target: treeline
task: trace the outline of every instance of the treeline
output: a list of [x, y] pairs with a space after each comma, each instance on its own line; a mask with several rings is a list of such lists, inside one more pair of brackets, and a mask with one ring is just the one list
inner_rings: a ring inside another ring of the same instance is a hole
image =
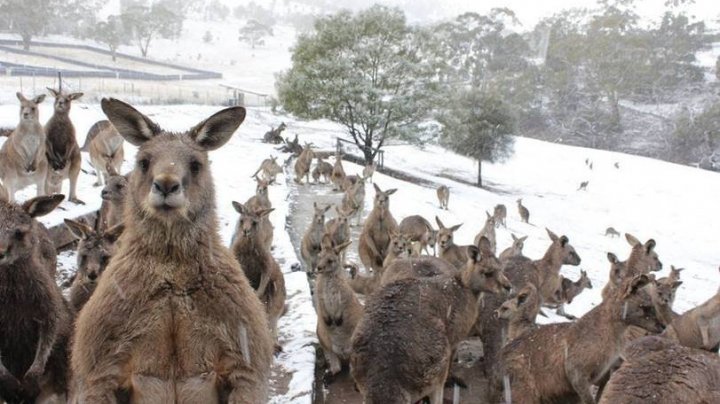
[[[311, 31], [300, 35], [294, 48], [292, 68], [277, 77], [279, 104], [287, 111], [306, 118], [330, 118], [346, 126], [350, 136], [366, 151], [366, 159], [372, 158], [372, 151], [394, 137], [423, 143], [430, 137], [480, 161], [502, 159], [512, 152], [508, 133], [617, 151], [635, 135], [633, 120], [627, 119], [623, 102], [646, 104], [674, 103], [696, 95], [716, 93], [717, 84], [709, 83], [706, 69], [697, 64], [696, 55], [720, 39], [708, 31], [704, 22], [692, 19], [684, 10], [683, 2], [669, 2], [660, 21], [642, 21], [634, 11], [632, 0], [601, 1], [596, 8], [564, 10], [528, 29], [521, 27], [512, 10], [500, 7], [486, 14], [466, 13], [452, 20], [430, 26], [410, 26], [400, 10], [378, 6], [355, 14], [343, 12], [319, 19]], [[706, 129], [712, 120], [700, 113], [675, 118], [667, 127], [667, 141], [685, 149], [681, 152], [660, 157], [689, 164], [700, 163], [699, 148], [714, 147], [714, 138], [720, 135], [717, 128], [709, 135]], [[710, 107], [706, 113], [714, 115], [720, 108]]]

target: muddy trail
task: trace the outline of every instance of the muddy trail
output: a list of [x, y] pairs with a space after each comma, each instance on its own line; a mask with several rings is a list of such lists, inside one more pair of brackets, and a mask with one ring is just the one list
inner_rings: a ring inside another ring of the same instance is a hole
[[[313, 216], [313, 203], [334, 205], [341, 203], [342, 193], [333, 191], [331, 184], [308, 184], [300, 185], [289, 180], [290, 191], [290, 214], [287, 221], [287, 229], [298, 257], [300, 257], [300, 247], [303, 234], [308, 227]], [[478, 340], [471, 340], [461, 344], [458, 349], [463, 365], [456, 363], [451, 372], [465, 384], [467, 388], [453, 387], [445, 388], [444, 403], [485, 403], [486, 381], [480, 368], [479, 361], [482, 355], [482, 347]], [[318, 346], [313, 403], [320, 404], [362, 404], [362, 397], [356, 390], [348, 369], [344, 369], [330, 381], [324, 377], [326, 368], [322, 351]], [[347, 250], [347, 260], [359, 264], [357, 243], [361, 230], [361, 226], [352, 226], [351, 231], [352, 244]], [[368, 215], [374, 194], [372, 184], [366, 187], [366, 207], [363, 217]], [[335, 217], [336, 211], [332, 208], [326, 215], [326, 220]], [[310, 284], [313, 291], [312, 279], [308, 278]]]

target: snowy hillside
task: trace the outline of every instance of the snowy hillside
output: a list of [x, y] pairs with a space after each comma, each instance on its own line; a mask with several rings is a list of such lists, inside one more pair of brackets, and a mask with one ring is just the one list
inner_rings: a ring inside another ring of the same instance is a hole
[[[623, 238], [606, 238], [603, 232], [608, 225], [643, 239], [654, 238], [666, 273], [671, 264], [686, 268], [675, 306], [677, 311], [684, 311], [712, 296], [720, 283], [714, 232], [720, 229], [720, 218], [713, 213], [720, 198], [720, 174], [628, 155], [558, 145], [520, 138], [516, 142], [516, 153], [507, 163], [483, 167], [487, 181], [494, 193], [449, 180], [448, 176], [473, 181], [476, 170], [474, 162], [434, 146], [423, 149], [409, 146], [389, 146], [386, 151], [386, 165], [432, 181], [449, 185], [451, 192], [449, 213], [438, 209], [434, 190], [377, 174], [374, 181], [384, 188], [399, 188], [391, 200], [391, 210], [397, 219], [419, 213], [431, 220], [437, 215], [448, 225], [464, 223], [456, 237], [457, 244], [468, 244], [483, 225], [486, 211], [503, 202], [509, 211], [508, 230], [498, 229], [498, 249], [510, 244], [510, 233], [529, 236], [525, 249], [526, 256], [540, 258], [549, 242], [544, 227], [568, 236], [582, 258], [581, 267], [565, 267], [562, 272], [573, 280], [579, 276], [579, 268], [587, 270], [595, 288], [581, 295], [567, 308], [569, 313], [581, 315], [600, 302], [600, 292], [607, 278], [606, 252], [612, 251], [624, 260], [630, 248]], [[325, 121], [299, 122], [285, 116], [274, 116], [265, 109], [251, 109], [244, 124], [229, 144], [211, 155], [215, 177], [222, 235], [229, 242], [237, 215], [229, 203], [233, 200], [243, 201], [254, 193], [254, 182], [250, 177], [263, 158], [278, 154], [271, 146], [260, 143], [261, 135], [271, 126], [285, 120], [288, 134], [299, 134], [301, 141], [312, 142], [320, 148], [331, 149], [336, 136], [344, 135], [338, 126]], [[285, 229], [285, 218], [289, 213], [291, 186], [282, 181], [269, 191], [276, 211], [271, 215], [276, 231], [274, 255], [280, 260], [288, 282], [289, 310], [280, 325], [286, 348], [278, 359], [278, 366], [293, 375], [288, 393], [275, 398], [274, 402], [289, 402], [300, 397], [309, 400], [313, 377], [314, 357], [313, 347], [315, 319], [304, 273], [291, 273], [290, 266], [298, 260]], [[164, 106], [139, 108], [167, 129], [180, 130], [190, 127], [218, 109], [204, 106]], [[89, 205], [79, 206], [64, 202], [65, 211], [57, 211], [42, 220], [49, 225], [60, 223], [64, 217], [74, 217], [97, 208], [100, 204], [99, 189], [91, 187], [95, 177], [82, 174], [78, 193]], [[99, 106], [77, 104], [71, 112], [81, 143], [89, 126], [103, 116]], [[530, 225], [519, 223], [514, 201], [521, 197], [531, 213]], [[14, 124], [17, 106], [1, 106], [0, 127]], [[125, 171], [132, 167], [134, 147], [126, 145]], [[50, 115], [50, 106], [47, 102], [41, 109], [41, 118], [44, 122]], [[579, 182], [589, 180], [588, 191], [576, 191]], [[60, 263], [67, 267], [74, 266], [73, 258], [67, 255]], [[21, 193], [20, 200], [33, 196], [35, 191], [29, 188]], [[360, 166], [346, 164], [348, 173], [360, 171]], [[371, 208], [373, 191], [368, 189], [367, 211]], [[592, 159], [594, 170], [585, 167], [585, 158]], [[84, 168], [90, 169], [85, 155]]]

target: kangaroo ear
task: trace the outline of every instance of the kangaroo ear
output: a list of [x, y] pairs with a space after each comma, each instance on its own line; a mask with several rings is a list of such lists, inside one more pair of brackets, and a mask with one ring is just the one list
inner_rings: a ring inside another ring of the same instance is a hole
[[17, 97], [19, 101], [24, 102], [22, 101], [27, 101], [27, 100], [24, 95], [20, 92], [16, 92], [16, 97]]
[[269, 208], [271, 209], [265, 209], [258, 212], [257, 213], [258, 217], [263, 217], [269, 215], [272, 211], [276, 210], [273, 208]]
[[332, 205], [327, 205], [323, 208], [323, 212], [328, 212], [332, 207]]
[[473, 262], [474, 263], [478, 262], [481, 258], [480, 251], [477, 246], [471, 245], [467, 247], [467, 258]]
[[218, 112], [196, 126], [190, 132], [190, 136], [198, 146], [207, 151], [215, 150], [221, 147], [228, 141], [243, 122], [246, 116], [246, 110], [242, 107], [231, 107]]
[[375, 188], [376, 193], [381, 193], [382, 191], [377, 184], [373, 184], [374, 190]]
[[113, 125], [123, 138], [133, 145], [138, 146], [151, 139], [162, 132], [161, 128], [149, 118], [128, 104], [113, 98], [102, 98], [101, 105], [103, 111]]
[[33, 103], [38, 104], [42, 103], [45, 100], [46, 96], [45, 94], [41, 94], [33, 99]]
[[93, 233], [94, 233], [93, 229], [89, 226], [83, 223], [68, 219], [64, 219], [65, 224], [73, 235], [78, 239], [82, 240], [86, 239]]
[[527, 240], [528, 236], [524, 236], [520, 238], [519, 241], [525, 242], [523, 241]]
[[435, 220], [436, 218], [436, 222], [438, 225], [440, 230], [441, 229], [445, 229], [445, 227], [441, 220], [436, 215]]
[[524, 304], [528, 297], [528, 293], [526, 292], [522, 292], [518, 294], [517, 297], [518, 304]]
[[607, 258], [610, 263], [615, 264], [618, 262], [618, 258], [617, 257], [614, 253], [610, 252], [607, 253]]
[[462, 223], [455, 225], [449, 228], [450, 231], [453, 232], [457, 231], [462, 225]]
[[391, 195], [395, 193], [396, 191], [397, 193], [397, 189], [390, 189], [386, 191], [385, 192], [386, 195]]
[[546, 231], [551, 240], [554, 242], [558, 240], [558, 236], [553, 232], [546, 228]]
[[627, 281], [622, 289], [622, 293], [621, 297], [624, 300], [635, 294], [643, 287], [653, 281], [653, 279], [645, 274], [640, 274]]
[[124, 223], [120, 223], [105, 231], [104, 235], [103, 235], [105, 239], [111, 243], [115, 243], [119, 238], [121, 236], [125, 229], [125, 227]]
[[52, 96], [57, 98], [60, 94], [59, 92], [49, 87], [46, 87], [49, 92], [50, 92]]
[[75, 100], [80, 98], [85, 94], [81, 92], [77, 93], [73, 93], [69, 95], [69, 97], [71, 100]]
[[484, 236], [482, 236], [478, 242], [478, 246], [483, 255], [490, 255], [492, 254], [492, 250], [490, 241]]
[[65, 196], [61, 194], [57, 194], [49, 196], [41, 196], [28, 200], [22, 205], [22, 209], [32, 217], [34, 218], [43, 216], [53, 211], [63, 200]]
[[655, 248], [656, 244], [655, 240], [653, 239], [649, 239], [645, 244], [645, 248], [647, 253], [650, 253]]
[[232, 205], [237, 212], [241, 214], [243, 214], [245, 211], [245, 207], [240, 203], [236, 201], [232, 201]]
[[628, 233], [626, 233], [625, 236], [627, 241], [630, 245], [634, 247], [641, 244], [641, 243], [637, 238], [632, 235]]
[[562, 247], [564, 247], [568, 244], [569, 240], [566, 236], [564, 236], [564, 235], [560, 237], [560, 242]]
[[349, 246], [350, 246], [352, 242], [350, 241], [346, 241], [346, 242], [335, 247], [334, 248], [335, 253], [339, 255], [343, 251]]

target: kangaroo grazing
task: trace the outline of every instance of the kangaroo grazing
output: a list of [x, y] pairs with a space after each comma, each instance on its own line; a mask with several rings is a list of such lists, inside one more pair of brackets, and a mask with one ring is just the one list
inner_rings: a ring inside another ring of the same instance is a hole
[[324, 207], [318, 207], [317, 203], [313, 203], [314, 215], [310, 226], [304, 235], [301, 244], [301, 255], [306, 267], [306, 272], [313, 273], [317, 267], [318, 257], [321, 250], [321, 244], [325, 229], [325, 213], [331, 208], [331, 204]]
[[107, 183], [112, 175], [108, 170], [108, 167], [112, 167], [116, 173], [121, 171], [121, 167], [124, 160], [124, 141], [113, 125], [106, 121], [100, 121], [107, 123], [93, 138], [88, 147], [91, 161], [97, 176], [97, 180], [93, 186], [101, 186]]
[[613, 375], [599, 400], [600, 404], [626, 403], [631, 404], [640, 404], [649, 402], [681, 404], [702, 403], [720, 403], [720, 360], [717, 355], [701, 350], [684, 347], [672, 341], [656, 336], [651, 336], [635, 341], [625, 349], [622, 355], [624, 363]]
[[479, 233], [475, 236], [474, 243], [476, 246], [481, 237], [486, 237], [490, 242], [491, 248], [494, 254], [496, 251], [496, 237], [495, 228], [496, 226], [495, 217], [486, 212], [486, 221], [484, 226]]
[[317, 159], [316, 165], [312, 172], [313, 182], [318, 183], [321, 176], [322, 176], [324, 183], [329, 183], [332, 175], [333, 165], [324, 160], [322, 156], [318, 156]]
[[527, 207], [525, 207], [522, 203], [522, 199], [518, 199], [517, 201], [517, 205], [520, 218], [521, 218], [521, 222], [528, 223], [529, 225], [529, 221], [530, 213]]
[[513, 297], [505, 301], [496, 311], [498, 319], [507, 321], [507, 324], [503, 339], [503, 345], [515, 339], [524, 333], [537, 328], [535, 321], [538, 314], [540, 313], [541, 299], [536, 287], [532, 284], [528, 283]]
[[605, 236], [614, 237], [620, 237], [620, 232], [619, 232], [615, 229], [612, 227], [608, 227], [605, 232]]
[[89, 148], [90, 144], [95, 137], [103, 130], [112, 125], [108, 120], [100, 120], [93, 124], [88, 131], [84, 140], [83, 145], [80, 149], [81, 152], [89, 152]]
[[443, 403], [443, 388], [448, 375], [452, 357], [458, 343], [465, 338], [472, 327], [478, 310], [478, 296], [482, 293], [499, 293], [511, 290], [511, 285], [502, 273], [499, 262], [490, 250], [488, 241], [484, 239], [479, 243], [480, 248], [469, 246], [467, 265], [463, 270], [451, 276], [402, 279], [386, 285], [377, 291], [368, 301], [365, 308], [365, 315], [358, 325], [352, 340], [351, 373], [366, 404], [387, 403], [413, 403], [428, 395], [432, 404]]
[[438, 233], [426, 219], [419, 215], [413, 215], [405, 218], [399, 223], [398, 231], [408, 236], [411, 242], [415, 243], [413, 254], [419, 256], [422, 250], [429, 255], [428, 247], [432, 248], [433, 252], [432, 256], [436, 256], [436, 248]]
[[3, 308], [0, 313], [0, 401], [11, 403], [65, 402], [68, 387], [67, 350], [68, 339], [71, 332], [72, 315], [62, 294], [45, 262], [38, 255], [35, 219], [52, 211], [64, 199], [63, 195], [37, 197], [27, 201], [22, 206], [0, 201], [0, 304]]
[[278, 174], [282, 173], [282, 168], [277, 162], [277, 157], [271, 156], [268, 158], [263, 160], [258, 170], [251, 176], [257, 178], [258, 174], [260, 174], [260, 178], [267, 181], [271, 184], [276, 183], [276, 178]]
[[358, 242], [359, 256], [362, 263], [368, 271], [372, 270], [375, 276], [382, 276], [383, 262], [389, 251], [390, 239], [392, 233], [397, 231], [397, 224], [390, 210], [390, 195], [395, 193], [398, 189], [390, 189], [383, 192], [376, 184], [372, 184], [375, 190], [374, 206], [364, 223]]
[[[84, 93], [73, 93], [69, 94], [48, 88], [55, 98], [53, 115], [45, 125], [46, 139], [46, 155], [49, 167], [46, 182], [46, 194], [60, 193], [63, 179], [69, 179], [70, 189], [68, 201], [78, 204], [84, 204], [84, 202], [78, 199], [76, 192], [78, 179], [81, 169], [81, 154], [76, 138], [75, 129], [69, 116], [72, 102], [81, 97]], [[100, 133], [96, 138], [101, 137]]]
[[459, 246], [454, 243], [454, 232], [458, 230], [463, 224], [458, 224], [447, 228], [436, 215], [436, 222], [439, 227], [437, 239], [439, 246], [439, 257], [445, 260], [459, 270], [464, 267], [467, 260], [467, 246]]
[[652, 332], [660, 332], [665, 327], [656, 314], [650, 294], [643, 288], [654, 281], [646, 275], [639, 275], [626, 281], [610, 299], [601, 303], [574, 323], [558, 323], [541, 326], [522, 335], [510, 342], [502, 349], [500, 366], [495, 374], [493, 386], [498, 387], [505, 375], [509, 380], [509, 388], [505, 392], [515, 403], [573, 402], [594, 403], [591, 387], [610, 365], [616, 361], [622, 351], [622, 335], [629, 325], [635, 325]]
[[444, 185], [442, 185], [437, 188], [436, 192], [437, 196], [440, 206], [441, 209], [449, 210], [448, 207], [449, 198], [450, 194], [450, 191], [448, 187]]
[[266, 240], [263, 231], [262, 220], [274, 209], [259, 208], [241, 204], [233, 201], [233, 206], [240, 215], [236, 228], [231, 249], [244, 272], [250, 284], [265, 307], [270, 330], [276, 345], [276, 351], [280, 350], [277, 340], [277, 323], [284, 311], [286, 296], [284, 277], [279, 265], [265, 245]]
[[577, 190], [578, 191], [587, 191], [587, 186], [589, 185], [589, 181], [582, 181], [579, 186]]
[[79, 312], [96, 289], [99, 280], [116, 251], [117, 241], [124, 230], [124, 224], [121, 223], [104, 231], [97, 231], [85, 224], [65, 218], [65, 223], [73, 234], [79, 241], [77, 249], [77, 271], [70, 290], [70, 304], [75, 312]]
[[374, 182], [372, 178], [375, 172], [377, 167], [375, 162], [371, 162], [373, 163], [366, 164], [364, 168], [363, 167], [362, 177], [366, 179], [371, 183]]
[[343, 251], [350, 245], [349, 241], [342, 244], [323, 250], [320, 255], [317, 268], [318, 273], [315, 290], [315, 301], [318, 318], [317, 325], [317, 333], [319, 341], [329, 365], [329, 376], [335, 375], [341, 371], [342, 363], [347, 364], [350, 358], [351, 350], [351, 339], [356, 327], [363, 315], [363, 308], [354, 292], [349, 285], [343, 272], [343, 262], [341, 258]]
[[499, 258], [502, 262], [507, 262], [510, 258], [514, 257], [518, 257], [522, 256], [522, 251], [524, 247], [524, 243], [528, 236], [518, 237], [511, 233], [511, 238], [512, 236], [513, 241], [512, 245], [501, 252]]
[[301, 185], [303, 184], [303, 177], [306, 177], [306, 182], [310, 184], [310, 169], [313, 158], [314, 159], [315, 155], [310, 144], [306, 143], [301, 154], [297, 159], [294, 167], [295, 173], [295, 182]]
[[126, 103], [113, 99], [103, 99], [100, 106], [126, 141], [138, 147], [135, 168], [130, 175], [124, 231], [116, 254], [77, 320], [71, 362], [74, 377], [72, 402], [84, 403], [113, 402], [120, 396], [131, 402], [199, 402], [260, 403], [267, 399], [273, 344], [264, 309], [232, 253], [221, 244], [215, 207], [215, 194], [207, 152], [220, 148], [229, 140], [245, 118], [245, 108], [239, 107], [227, 108], [213, 115], [184, 133], [174, 134], [164, 131], [147, 117]]
[[335, 160], [332, 173], [331, 174], [331, 180], [334, 188], [332, 189], [335, 191], [341, 191], [344, 180], [346, 175], [344, 169], [342, 162], [342, 154], [338, 152], [335, 156]]
[[19, 91], [16, 95], [20, 103], [20, 121], [10, 137], [5, 141], [0, 149], [0, 178], [7, 192], [9, 202], [14, 202], [16, 192], [32, 184], [37, 186], [37, 196], [45, 195], [45, 187], [48, 171], [48, 163], [45, 155], [46, 141], [46, 134], [39, 120], [39, 110], [38, 105], [45, 99], [45, 95], [40, 95], [28, 101]]
[[284, 139], [281, 135], [286, 128], [288, 126], [282, 121], [278, 128], [271, 128], [271, 130], [265, 133], [263, 137], [263, 143], [279, 144], [283, 143]]
[[503, 204], [499, 204], [494, 207], [493, 216], [495, 221], [496, 227], [500, 227], [501, 224], [504, 228], [507, 228], [506, 224], [507, 210], [506, 206]]

